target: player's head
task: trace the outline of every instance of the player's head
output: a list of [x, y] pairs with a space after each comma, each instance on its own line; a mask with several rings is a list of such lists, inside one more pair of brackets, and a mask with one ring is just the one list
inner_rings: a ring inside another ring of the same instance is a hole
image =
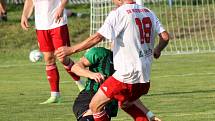
[[124, 0], [112, 0], [113, 3], [118, 7], [122, 5]]
[[112, 0], [113, 2], [116, 6], [120, 6], [127, 3], [133, 3], [135, 1], [133, 0]]

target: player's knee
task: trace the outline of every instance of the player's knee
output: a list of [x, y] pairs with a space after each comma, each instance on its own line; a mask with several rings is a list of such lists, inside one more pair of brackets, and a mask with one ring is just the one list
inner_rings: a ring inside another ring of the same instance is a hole
[[97, 112], [97, 106], [96, 105], [92, 100], [89, 105], [90, 110], [94, 113]]
[[89, 107], [93, 114], [95, 113], [102, 112], [100, 111], [104, 110], [104, 106], [100, 105], [96, 102], [92, 102], [91, 100], [91, 104], [90, 102]]
[[50, 65], [55, 63], [55, 57], [51, 55], [44, 55], [44, 59], [47, 65]]

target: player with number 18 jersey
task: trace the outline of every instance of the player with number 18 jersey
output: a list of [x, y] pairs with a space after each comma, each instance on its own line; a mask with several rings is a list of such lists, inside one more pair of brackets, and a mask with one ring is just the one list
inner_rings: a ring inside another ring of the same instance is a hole
[[106, 38], [111, 40], [114, 42], [113, 53], [114, 69], [117, 71], [113, 75], [114, 78], [124, 83], [131, 84], [141, 83], [145, 83], [149, 82], [150, 78], [151, 64], [152, 62], [155, 36], [157, 33], [159, 34], [165, 31], [155, 14], [149, 9], [134, 3], [126, 4], [110, 12], [103, 25], [98, 32]]

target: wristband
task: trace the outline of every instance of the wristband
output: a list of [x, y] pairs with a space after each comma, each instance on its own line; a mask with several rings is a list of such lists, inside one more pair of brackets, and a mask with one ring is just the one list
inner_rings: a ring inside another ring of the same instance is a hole
[[151, 121], [151, 118], [155, 117], [154, 116], [154, 114], [150, 111], [148, 111], [146, 115], [149, 121]]

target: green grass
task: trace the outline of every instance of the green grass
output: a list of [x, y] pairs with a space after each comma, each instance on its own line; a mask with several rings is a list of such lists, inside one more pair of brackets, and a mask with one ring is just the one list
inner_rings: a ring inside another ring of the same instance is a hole
[[[162, 56], [159, 60], [155, 60], [153, 65], [152, 72], [151, 86], [149, 94], [146, 96], [142, 96], [141, 99], [156, 115], [165, 121], [211, 121], [215, 120], [215, 107], [214, 103], [215, 95], [214, 97], [215, 89], [215, 75], [214, 62], [215, 58], [214, 53], [210, 53], [206, 54], [194, 54], [188, 55]], [[75, 119], [71, 109], [73, 102], [79, 91], [74, 82], [65, 71], [62, 66], [58, 63], [61, 77], [60, 85], [63, 100], [62, 98], [62, 104], [39, 105], [39, 103], [47, 99], [49, 95], [49, 87], [45, 75], [43, 62], [36, 63], [32, 63], [28, 61], [27, 57], [25, 57], [16, 61], [11, 58], [11, 60], [4, 61], [4, 59], [0, 58], [1, 65], [0, 68], [0, 92], [1, 96], [0, 105], [0, 121], [75, 121]], [[121, 111], [119, 111], [118, 117], [113, 119], [115, 121], [129, 121], [131, 120], [128, 115]], [[78, 58], [81, 54], [80, 55], [72, 56], [72, 58]]]
[[[23, 31], [20, 27], [20, 18], [22, 6], [16, 5], [8, 5], [8, 22], [0, 22], [0, 104], [0, 121], [75, 121], [71, 108], [75, 98], [79, 92], [74, 82], [59, 63], [58, 64], [61, 78], [60, 85], [62, 96], [62, 104], [39, 105], [39, 103], [45, 101], [49, 96], [49, 87], [48, 82], [46, 79], [44, 62], [32, 63], [28, 60], [29, 51], [37, 48], [35, 30]], [[154, 113], [164, 121], [215, 121], [215, 106], [214, 102], [215, 98], [215, 72], [214, 63], [215, 57], [214, 53], [207, 53], [203, 54], [175, 55], [174, 56], [168, 55], [162, 56], [159, 60], [155, 60], [152, 69], [151, 87], [148, 96], [142, 96], [141, 99]], [[89, 16], [82, 18], [77, 18], [75, 17], [69, 18], [69, 27], [71, 38], [72, 36], [71, 43], [73, 44], [83, 40], [89, 35]], [[73, 10], [73, 11], [87, 13], [89, 12], [89, 5], [83, 5], [81, 6], [67, 6]], [[115, 121], [131, 121], [132, 119], [126, 114], [120, 110], [117, 118], [112, 119]], [[72, 59], [76, 60], [84, 54], [82, 53], [71, 56]], [[178, 40], [177, 43], [181, 44]]]

